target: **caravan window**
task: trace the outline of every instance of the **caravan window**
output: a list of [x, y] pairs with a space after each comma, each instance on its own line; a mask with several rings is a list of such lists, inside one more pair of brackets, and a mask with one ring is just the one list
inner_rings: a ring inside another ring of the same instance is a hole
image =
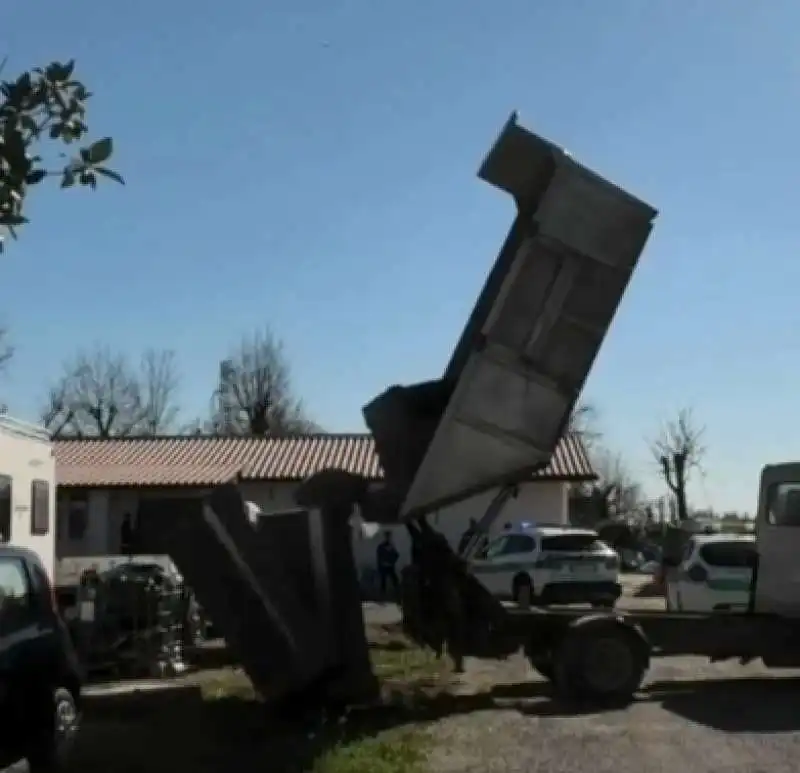
[[6, 543], [10, 541], [11, 537], [12, 511], [12, 478], [6, 475], [0, 474], [0, 543]]
[[45, 535], [49, 532], [50, 526], [50, 490], [48, 481], [42, 480], [33, 480], [31, 486], [31, 523], [30, 530], [32, 535]]

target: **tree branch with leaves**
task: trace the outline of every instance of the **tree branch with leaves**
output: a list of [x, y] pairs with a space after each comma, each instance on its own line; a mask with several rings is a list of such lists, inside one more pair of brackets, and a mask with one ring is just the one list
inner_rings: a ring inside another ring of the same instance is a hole
[[[54, 62], [45, 67], [24, 72], [14, 80], [0, 82], [0, 226], [15, 239], [18, 228], [28, 222], [24, 210], [30, 188], [52, 177], [58, 178], [62, 188], [70, 188], [76, 184], [94, 189], [101, 176], [123, 184], [123, 177], [105, 165], [113, 154], [112, 138], [106, 137], [81, 148], [65, 162], [67, 155], [62, 152], [55, 155], [63, 160], [59, 163], [47, 157], [47, 151], [57, 146], [70, 145], [85, 138], [88, 132], [86, 121], [86, 104], [92, 95], [83, 83], [74, 77], [74, 60], [64, 63]], [[4, 242], [0, 233], [0, 251]]]

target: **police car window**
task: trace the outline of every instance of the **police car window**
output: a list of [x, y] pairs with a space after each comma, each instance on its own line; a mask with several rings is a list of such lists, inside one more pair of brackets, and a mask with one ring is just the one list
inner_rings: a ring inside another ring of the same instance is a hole
[[709, 566], [729, 568], [746, 568], [752, 566], [756, 548], [754, 544], [744, 542], [733, 541], [729, 542], [717, 542], [704, 545], [700, 550], [700, 556]]
[[768, 497], [767, 522], [773, 525], [784, 527], [795, 527], [800, 526], [800, 483], [787, 482], [771, 486]]
[[485, 552], [485, 558], [488, 559], [495, 557], [502, 553], [503, 550], [508, 539], [508, 536], [503, 536], [490, 543]]
[[528, 535], [518, 534], [508, 536], [503, 548], [502, 553], [507, 554], [528, 553], [534, 551], [536, 543], [534, 538]]
[[603, 544], [595, 535], [573, 534], [564, 534], [552, 536], [542, 538], [542, 552], [598, 552], [603, 550]]

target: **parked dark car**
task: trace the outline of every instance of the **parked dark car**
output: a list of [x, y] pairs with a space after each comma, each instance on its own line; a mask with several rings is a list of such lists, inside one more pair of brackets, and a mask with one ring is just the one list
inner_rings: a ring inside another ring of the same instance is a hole
[[78, 659], [67, 629], [57, 610], [53, 589], [41, 561], [35, 553], [26, 549], [0, 545], [0, 765], [5, 767], [24, 758], [32, 771], [48, 771], [57, 769], [65, 763], [80, 724], [82, 674]]

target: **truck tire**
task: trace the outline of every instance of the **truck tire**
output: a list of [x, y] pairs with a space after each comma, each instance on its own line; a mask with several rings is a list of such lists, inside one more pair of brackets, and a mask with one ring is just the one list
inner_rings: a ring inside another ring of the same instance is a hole
[[580, 618], [572, 623], [554, 653], [553, 663], [554, 681], [559, 694], [568, 698], [605, 704], [616, 704], [629, 702], [641, 685], [649, 665], [650, 647], [641, 630], [618, 617], [610, 615], [598, 615]]

